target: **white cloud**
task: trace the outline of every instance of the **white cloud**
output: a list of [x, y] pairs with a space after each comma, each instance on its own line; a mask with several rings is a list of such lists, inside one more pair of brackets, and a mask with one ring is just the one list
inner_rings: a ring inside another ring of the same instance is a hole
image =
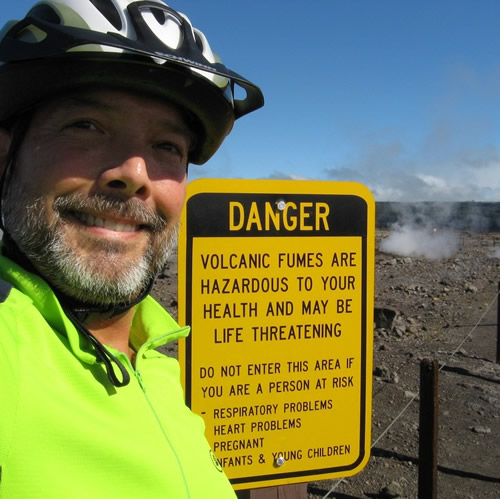
[[333, 180], [350, 180], [362, 182], [371, 190], [376, 200], [381, 201], [483, 201], [496, 202], [500, 201], [500, 154], [493, 150], [468, 152], [455, 155], [445, 160], [409, 161], [410, 154], [401, 149], [385, 148], [375, 145], [372, 151], [360, 152], [359, 157], [347, 165], [325, 170], [325, 178]]

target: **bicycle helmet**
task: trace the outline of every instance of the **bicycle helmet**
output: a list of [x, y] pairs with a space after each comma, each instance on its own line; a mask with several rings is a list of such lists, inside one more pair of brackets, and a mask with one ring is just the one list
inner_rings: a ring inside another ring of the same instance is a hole
[[[189, 159], [192, 163], [203, 164], [213, 155], [232, 128], [234, 120], [261, 107], [264, 103], [263, 96], [259, 88], [218, 61], [203, 33], [192, 26], [188, 18], [158, 0], [133, 1], [127, 0], [47, 0], [36, 3], [22, 21], [9, 21], [0, 32], [0, 122], [4, 125], [46, 98], [91, 85], [110, 85], [169, 100], [183, 108], [197, 120], [198, 139]], [[241, 87], [247, 95], [242, 99], [235, 99], [235, 86]]]

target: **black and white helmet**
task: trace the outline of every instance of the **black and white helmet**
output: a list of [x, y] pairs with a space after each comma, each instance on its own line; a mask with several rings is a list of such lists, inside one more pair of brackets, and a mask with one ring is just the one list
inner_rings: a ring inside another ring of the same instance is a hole
[[[264, 98], [258, 87], [223, 65], [212, 51], [204, 34], [192, 26], [188, 18], [158, 0], [131, 1], [127, 0], [47, 0], [36, 3], [23, 20], [8, 22], [0, 33], [0, 122], [6, 123], [44, 99], [64, 92], [78, 89], [83, 86], [108, 85], [127, 89], [169, 100], [182, 107], [195, 117], [198, 124], [198, 141], [189, 159], [196, 164], [203, 164], [213, 155], [233, 126], [234, 120], [261, 107]], [[235, 99], [235, 86], [242, 87], [245, 98]]]

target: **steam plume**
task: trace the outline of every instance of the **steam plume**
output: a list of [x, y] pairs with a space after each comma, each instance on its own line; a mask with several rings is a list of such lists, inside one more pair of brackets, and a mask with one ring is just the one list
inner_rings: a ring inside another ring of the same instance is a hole
[[459, 245], [459, 241], [457, 235], [451, 231], [434, 229], [428, 226], [424, 227], [417, 227], [408, 225], [402, 226], [395, 226], [393, 232], [385, 239], [380, 243], [380, 249], [385, 252], [402, 256], [423, 257], [431, 259], [448, 258], [452, 256], [457, 252]]

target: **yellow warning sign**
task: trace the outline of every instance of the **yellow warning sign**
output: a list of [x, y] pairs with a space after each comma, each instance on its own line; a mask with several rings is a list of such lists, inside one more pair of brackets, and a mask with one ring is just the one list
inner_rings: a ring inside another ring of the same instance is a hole
[[199, 180], [190, 184], [179, 244], [179, 321], [192, 327], [191, 336], [179, 346], [187, 404], [205, 419], [207, 436], [218, 459], [235, 488], [250, 488], [352, 475], [360, 471], [368, 460], [370, 444], [373, 300], [374, 202], [368, 191], [357, 183], [238, 180]]

